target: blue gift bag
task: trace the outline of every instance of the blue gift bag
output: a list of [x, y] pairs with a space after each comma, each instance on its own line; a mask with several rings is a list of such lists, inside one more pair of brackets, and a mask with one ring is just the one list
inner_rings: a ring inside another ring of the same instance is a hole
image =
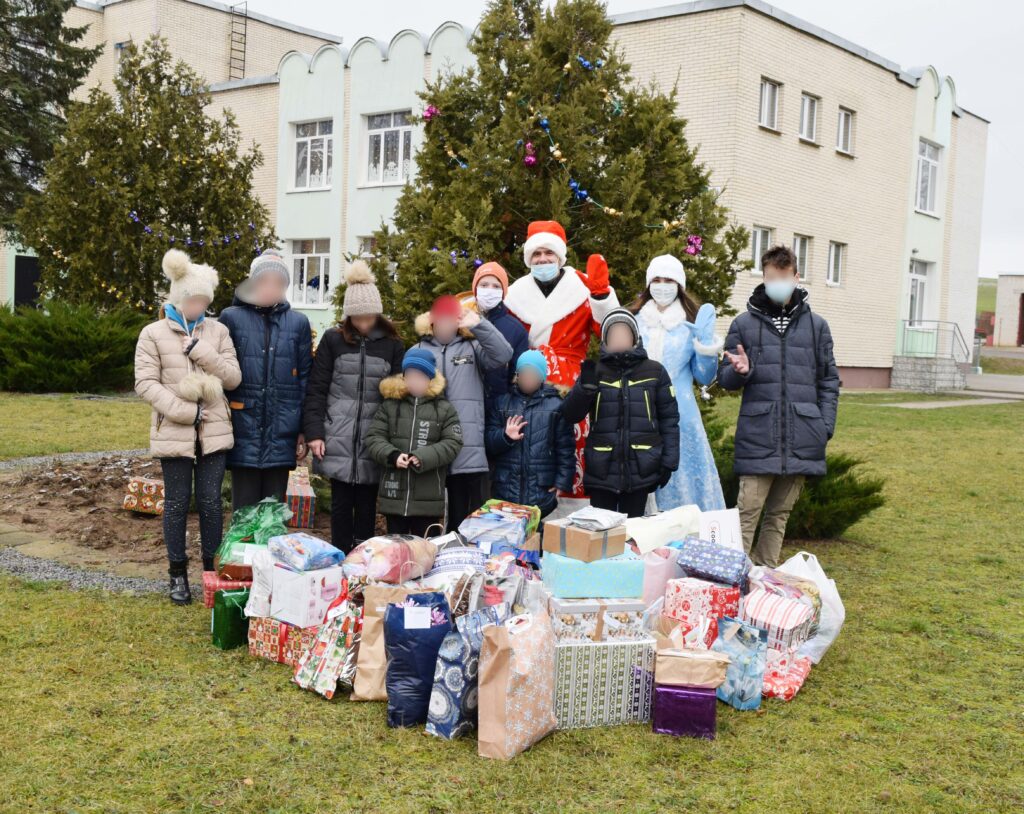
[[445, 637], [452, 630], [450, 609], [444, 594], [439, 592], [410, 594], [403, 603], [395, 603], [387, 605], [384, 618], [384, 640], [387, 663], [385, 682], [387, 698], [387, 725], [391, 727], [408, 727], [426, 723], [438, 652]]
[[725, 654], [730, 658], [725, 680], [717, 689], [717, 698], [740, 710], [751, 710], [759, 708], [761, 702], [767, 655], [767, 631], [724, 616], [718, 623], [718, 636], [710, 649]]

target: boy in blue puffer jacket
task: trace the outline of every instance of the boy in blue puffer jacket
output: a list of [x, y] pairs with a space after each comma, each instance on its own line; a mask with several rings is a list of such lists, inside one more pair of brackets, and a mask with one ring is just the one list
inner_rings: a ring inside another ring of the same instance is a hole
[[547, 366], [545, 358], [539, 350], [528, 350], [520, 355], [516, 363], [516, 378], [509, 392], [496, 398], [488, 411], [485, 438], [487, 452], [493, 464], [492, 493], [496, 498], [522, 504], [539, 506], [544, 517], [557, 506], [557, 490], [571, 492], [576, 466], [574, 427], [562, 415], [562, 401], [554, 387], [546, 384]]

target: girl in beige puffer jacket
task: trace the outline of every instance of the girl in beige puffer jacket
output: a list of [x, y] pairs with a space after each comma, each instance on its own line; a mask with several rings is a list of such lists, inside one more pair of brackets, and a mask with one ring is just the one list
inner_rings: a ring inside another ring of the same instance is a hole
[[232, 422], [224, 390], [237, 387], [242, 377], [227, 327], [203, 316], [213, 299], [218, 274], [211, 266], [193, 264], [184, 252], [172, 249], [163, 257], [163, 271], [171, 282], [163, 318], [146, 326], [139, 335], [135, 358], [135, 391], [153, 407], [150, 430], [151, 454], [161, 460], [165, 490], [163, 526], [169, 562], [170, 598], [176, 604], [187, 604], [192, 600], [187, 577], [186, 524], [194, 476], [197, 507], [199, 511], [204, 570], [213, 570], [213, 554], [221, 543], [223, 520], [221, 502], [221, 487], [225, 471], [226, 451], [233, 446]]

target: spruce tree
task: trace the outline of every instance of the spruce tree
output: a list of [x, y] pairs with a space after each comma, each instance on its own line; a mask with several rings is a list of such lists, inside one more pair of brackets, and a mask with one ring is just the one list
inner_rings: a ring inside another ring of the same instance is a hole
[[51, 156], [54, 143], [63, 129], [65, 110], [73, 93], [85, 78], [101, 51], [101, 47], [85, 48], [78, 45], [87, 28], [64, 26], [64, 16], [75, 0], [0, 0], [0, 158], [0, 229], [11, 231], [14, 217], [26, 194], [31, 193], [41, 174], [43, 162]]
[[675, 94], [636, 86], [611, 39], [612, 24], [599, 0], [560, 0], [547, 11], [539, 0], [491, 0], [470, 47], [477, 64], [463, 73], [445, 72], [422, 93], [425, 136], [416, 158], [417, 177], [404, 191], [395, 210], [394, 228], [377, 232], [378, 264], [388, 308], [406, 321], [441, 293], [468, 290], [475, 265], [491, 260], [500, 261], [514, 278], [525, 272], [521, 249], [529, 221], [554, 218], [564, 225], [569, 239], [569, 263], [582, 270], [590, 253], [602, 253], [609, 262], [612, 283], [624, 303], [643, 288], [646, 265], [655, 254], [671, 253], [686, 261], [689, 288], [700, 300], [724, 307], [737, 271], [748, 265], [739, 258], [749, 239], [745, 229], [731, 224], [709, 183], [709, 174], [685, 139], [685, 121], [677, 116]]
[[46, 168], [41, 194], [30, 198], [17, 217], [25, 241], [39, 253], [41, 293], [75, 303], [86, 303], [105, 308], [120, 304], [155, 310], [167, 285], [161, 271], [161, 256], [172, 246], [188, 252], [194, 261], [211, 264], [221, 274], [215, 307], [226, 305], [255, 253], [276, 242], [267, 209], [252, 191], [253, 172], [263, 161], [257, 146], [242, 152], [240, 130], [229, 110], [220, 118], [206, 113], [211, 100], [203, 80], [183, 62], [173, 63], [166, 42], [153, 36], [139, 49], [130, 46], [122, 55], [112, 94], [93, 88], [87, 101], [71, 107], [66, 134]]

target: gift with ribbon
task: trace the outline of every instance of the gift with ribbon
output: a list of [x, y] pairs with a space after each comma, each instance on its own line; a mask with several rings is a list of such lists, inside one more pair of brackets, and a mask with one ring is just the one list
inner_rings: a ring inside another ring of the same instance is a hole
[[626, 527], [622, 526], [601, 530], [590, 530], [572, 524], [568, 517], [563, 519], [545, 522], [542, 543], [545, 554], [551, 553], [585, 562], [590, 562], [619, 555], [624, 552], [627, 538]]

